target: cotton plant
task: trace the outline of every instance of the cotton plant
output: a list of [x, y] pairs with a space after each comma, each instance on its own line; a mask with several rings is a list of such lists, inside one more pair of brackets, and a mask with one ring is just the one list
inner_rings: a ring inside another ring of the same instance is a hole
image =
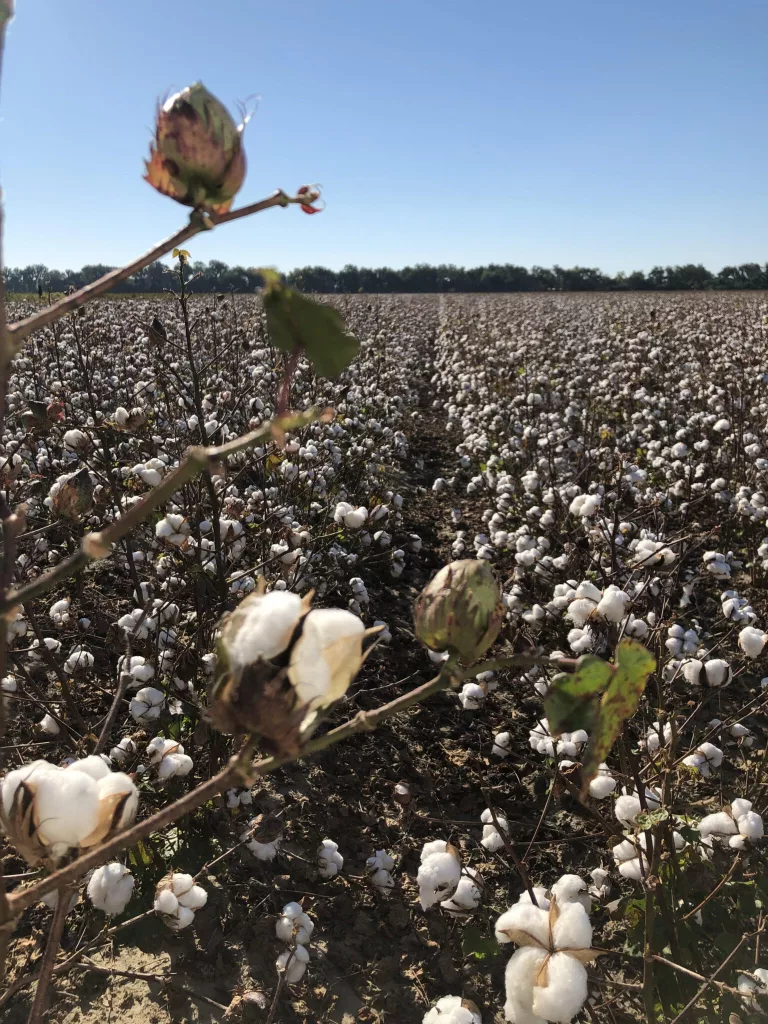
[[170, 930], [176, 932], [186, 928], [193, 923], [196, 911], [205, 906], [208, 898], [207, 890], [195, 883], [194, 877], [186, 873], [172, 872], [161, 880], [156, 889], [154, 904], [154, 910]]

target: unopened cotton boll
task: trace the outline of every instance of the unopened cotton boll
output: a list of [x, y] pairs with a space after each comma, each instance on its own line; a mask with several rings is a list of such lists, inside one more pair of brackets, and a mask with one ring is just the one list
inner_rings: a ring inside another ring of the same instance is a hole
[[114, 915], [122, 913], [131, 897], [134, 885], [134, 878], [129, 869], [119, 862], [112, 862], [96, 869], [91, 876], [87, 889], [88, 895], [94, 907], [107, 914]]
[[285, 982], [290, 985], [298, 984], [306, 971], [310, 958], [308, 950], [303, 945], [297, 945], [294, 949], [283, 951], [276, 960], [276, 966], [279, 973], [285, 972]]
[[322, 878], [332, 878], [340, 871], [343, 865], [343, 857], [338, 851], [338, 845], [333, 841], [329, 839], [324, 839], [319, 846], [317, 853], [318, 874]]
[[445, 996], [438, 1000], [436, 1004], [422, 1017], [422, 1024], [482, 1024], [481, 1014], [474, 1003], [459, 996]]

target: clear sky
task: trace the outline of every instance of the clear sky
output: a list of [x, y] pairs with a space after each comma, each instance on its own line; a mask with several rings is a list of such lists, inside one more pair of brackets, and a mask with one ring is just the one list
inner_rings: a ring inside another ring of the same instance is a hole
[[10, 266], [39, 262], [61, 269], [127, 261], [185, 222], [185, 209], [153, 192], [141, 177], [158, 99], [198, 79], [232, 108], [254, 93], [262, 98], [245, 135], [250, 172], [239, 198], [252, 202], [279, 186], [291, 191], [305, 182], [322, 182], [328, 210], [311, 218], [294, 209], [274, 210], [197, 238], [190, 245], [193, 258], [289, 269], [304, 264], [398, 266], [418, 262], [596, 265], [607, 271], [646, 269], [657, 263], [701, 262], [717, 271], [723, 264], [768, 260], [768, 6], [764, 0], [413, 0], [204, 0], [17, 0], [17, 16], [8, 33], [0, 114], [0, 172], [7, 200], [6, 259]]

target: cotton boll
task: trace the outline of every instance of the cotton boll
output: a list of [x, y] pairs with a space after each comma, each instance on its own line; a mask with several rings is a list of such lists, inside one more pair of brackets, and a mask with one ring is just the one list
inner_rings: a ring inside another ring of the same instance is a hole
[[760, 630], [752, 626], [746, 626], [740, 632], [738, 638], [739, 645], [746, 656], [751, 659], [759, 657], [763, 650], [768, 636]]
[[302, 632], [291, 653], [288, 675], [301, 702], [312, 708], [326, 706], [342, 697], [363, 662], [362, 645], [366, 629], [358, 617], [341, 608], [313, 609], [304, 618]]
[[595, 601], [584, 598], [576, 598], [568, 607], [566, 615], [573, 623], [576, 628], [583, 628], [592, 614], [596, 612], [597, 604]]
[[59, 724], [53, 716], [54, 715], [45, 714], [37, 724], [38, 728], [47, 736], [58, 736], [61, 731]]
[[487, 693], [485, 688], [480, 684], [469, 682], [464, 684], [459, 694], [459, 699], [464, 710], [478, 710], [483, 704], [486, 698]]
[[343, 865], [343, 857], [338, 851], [338, 845], [333, 841], [329, 839], [324, 839], [320, 845], [317, 852], [318, 873], [321, 878], [332, 878], [340, 871]]
[[755, 841], [763, 836], [764, 830], [762, 817], [757, 813], [750, 810], [738, 818], [737, 823], [739, 834], [750, 841]]
[[433, 852], [424, 857], [424, 849], [422, 853], [422, 861], [417, 876], [420, 898], [422, 909], [426, 910], [441, 900], [446, 898], [454, 892], [461, 876], [461, 866], [458, 854], [454, 847], [446, 844], [444, 852]]
[[628, 827], [631, 826], [642, 809], [639, 798], [635, 794], [629, 795], [625, 794], [617, 798], [614, 808], [614, 812], [617, 820], [623, 825]]
[[254, 664], [260, 660], [272, 660], [286, 649], [293, 633], [303, 614], [302, 600], [298, 595], [284, 590], [274, 590], [266, 594], [254, 594], [243, 600], [236, 612], [237, 617], [237, 628], [227, 643], [227, 654], [234, 665], [241, 668]]
[[285, 972], [285, 982], [290, 985], [297, 984], [303, 977], [310, 959], [310, 955], [307, 949], [302, 945], [298, 945], [293, 949], [284, 951], [277, 957], [276, 966], [279, 973]]
[[482, 1019], [479, 1011], [474, 1003], [459, 996], [447, 996], [438, 1000], [436, 1004], [425, 1015], [422, 1020], [422, 1024], [482, 1024]]
[[123, 912], [132, 895], [134, 884], [134, 879], [129, 869], [118, 862], [112, 862], [96, 869], [91, 876], [87, 889], [88, 896], [95, 908], [107, 914], [115, 915]]
[[448, 899], [441, 901], [441, 906], [450, 916], [462, 917], [472, 913], [478, 906], [482, 897], [482, 891], [480, 887], [480, 877], [477, 873], [467, 870], [461, 877], [455, 891]]
[[131, 701], [129, 707], [129, 712], [136, 722], [146, 722], [155, 720], [160, 716], [165, 702], [165, 695], [162, 691], [154, 687], [142, 687]]
[[709, 837], [720, 837], [724, 836], [735, 835], [738, 831], [737, 825], [732, 816], [724, 811], [720, 811], [712, 814], [707, 815], [699, 822], [698, 827], [699, 832], [703, 840], [711, 839]]
[[283, 907], [283, 911], [276, 923], [276, 934], [278, 939], [289, 944], [306, 945], [310, 940], [314, 927], [314, 922], [303, 910], [300, 904], [292, 902]]
[[589, 783], [589, 795], [598, 800], [606, 799], [615, 789], [617, 785], [617, 781], [611, 775], [607, 764], [603, 763], [599, 765], [598, 772], [594, 779]]
[[495, 735], [492, 750], [493, 755], [500, 758], [507, 758], [511, 753], [511, 734], [508, 732], [502, 732]]
[[606, 589], [596, 607], [596, 614], [607, 621], [617, 623], [621, 621], [626, 615], [626, 608], [630, 601], [629, 595], [611, 583]]

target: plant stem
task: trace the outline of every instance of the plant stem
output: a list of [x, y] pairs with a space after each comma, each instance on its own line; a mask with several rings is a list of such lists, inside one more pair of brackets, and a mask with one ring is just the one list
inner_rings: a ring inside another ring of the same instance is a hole
[[28, 1024], [40, 1024], [46, 1009], [48, 998], [48, 992], [68, 910], [71, 885], [65, 884], [58, 887], [58, 900], [50, 930], [31, 1011], [28, 1020]]

